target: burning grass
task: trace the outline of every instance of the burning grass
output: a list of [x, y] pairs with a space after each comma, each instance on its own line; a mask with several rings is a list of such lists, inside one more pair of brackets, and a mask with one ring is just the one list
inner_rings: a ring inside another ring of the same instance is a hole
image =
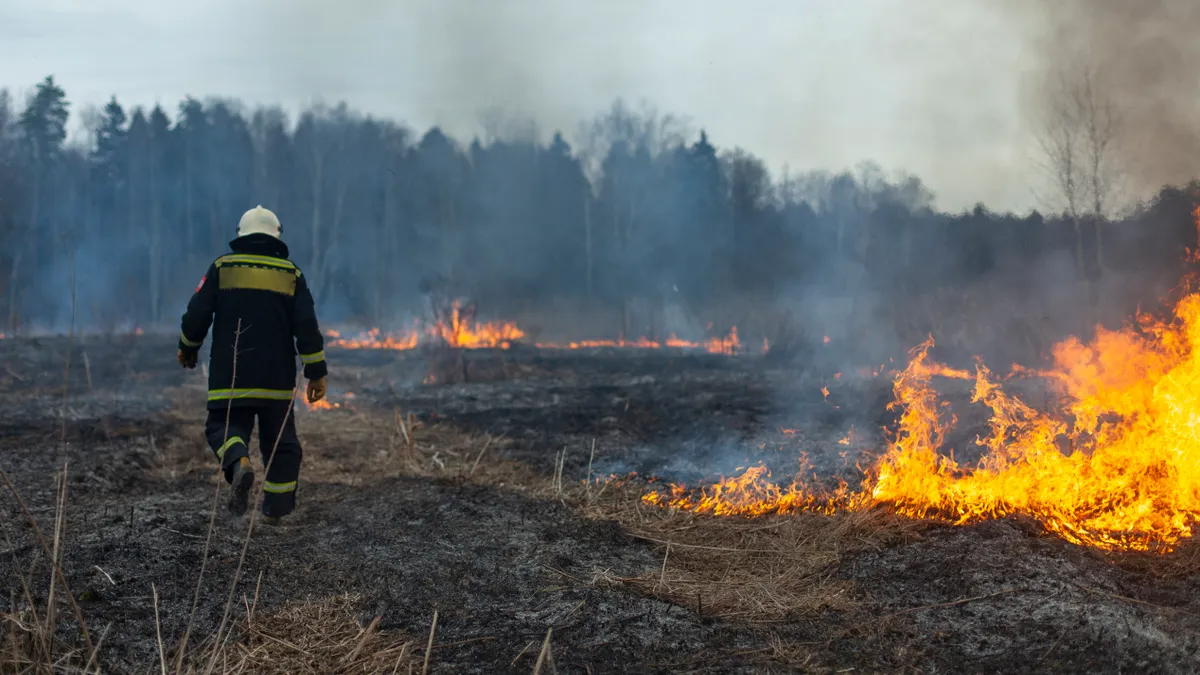
[[[434, 346], [452, 349], [508, 349], [522, 341], [526, 336], [526, 332], [510, 321], [475, 321], [475, 308], [456, 299], [430, 323], [414, 321], [410, 327], [402, 330], [386, 333], [376, 327], [354, 336], [344, 335], [338, 330], [326, 330], [327, 346], [346, 349], [412, 350], [422, 346]], [[714, 354], [730, 355], [755, 352], [768, 353], [770, 342], [764, 339], [760, 349], [743, 343], [736, 325], [731, 327], [728, 335], [711, 337], [701, 341], [686, 340], [672, 334], [665, 339], [642, 337], [630, 339], [588, 339], [560, 342], [535, 342], [538, 349], [566, 350], [610, 348], [633, 349], [660, 349], [665, 348], [704, 351]]]
[[[1059, 400], [1050, 410], [1039, 411], [1007, 392], [982, 362], [972, 372], [950, 368], [929, 359], [933, 338], [914, 349], [909, 365], [894, 378], [894, 407], [902, 411], [892, 444], [866, 473], [861, 489], [826, 491], [799, 482], [777, 487], [761, 467], [697, 490], [677, 485], [645, 496], [646, 503], [703, 514], [730, 515], [807, 512], [852, 512], [884, 506], [895, 513], [920, 518], [934, 517], [959, 524], [1012, 515], [1033, 517], [1051, 532], [1071, 542], [1111, 550], [1151, 550], [1165, 552], [1193, 536], [1200, 513], [1200, 438], [1196, 423], [1200, 407], [1200, 293], [1184, 295], [1167, 321], [1140, 315], [1135, 324], [1116, 332], [1099, 328], [1090, 344], [1071, 338], [1054, 347], [1054, 367], [1040, 372], [1017, 370], [1018, 374], [1042, 376], [1058, 389]], [[990, 433], [977, 441], [987, 452], [975, 466], [961, 466], [946, 452], [945, 438], [956, 422], [933, 385], [935, 377], [974, 381], [973, 401], [991, 410]]]

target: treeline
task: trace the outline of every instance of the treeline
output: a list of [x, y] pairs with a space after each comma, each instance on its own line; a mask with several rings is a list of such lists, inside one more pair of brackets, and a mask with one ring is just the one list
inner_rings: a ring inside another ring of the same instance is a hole
[[676, 119], [617, 103], [584, 126], [574, 148], [558, 133], [545, 143], [536, 134], [492, 128], [487, 137], [462, 144], [435, 128], [419, 134], [401, 124], [356, 113], [345, 105], [312, 108], [293, 121], [278, 109], [247, 110], [235, 101], [186, 99], [175, 110], [126, 108], [115, 98], [100, 110], [77, 112], [87, 133], [77, 142], [66, 143], [72, 108], [65, 91], [49, 76], [20, 104], [0, 92], [0, 307], [9, 333], [31, 325], [65, 326], [75, 297], [78, 324], [173, 322], [208, 261], [225, 250], [241, 213], [259, 203], [279, 213], [293, 258], [305, 269], [322, 310], [332, 319], [385, 323], [421, 306], [421, 293], [436, 289], [471, 296], [489, 314], [556, 306], [617, 309], [636, 303], [674, 302], [693, 309], [738, 298], [772, 298], [823, 289], [841, 293], [863, 290], [896, 297], [997, 277], [1029, 282], [1027, 269], [1058, 258], [1084, 280], [1115, 272], [1172, 270], [1194, 241], [1191, 189], [1167, 189], [1119, 223], [992, 213], [982, 206], [961, 214], [937, 213], [930, 192], [915, 176], [891, 176], [868, 164], [850, 172], [773, 176], [761, 160], [741, 149], [722, 149], [702, 131], [693, 132]]

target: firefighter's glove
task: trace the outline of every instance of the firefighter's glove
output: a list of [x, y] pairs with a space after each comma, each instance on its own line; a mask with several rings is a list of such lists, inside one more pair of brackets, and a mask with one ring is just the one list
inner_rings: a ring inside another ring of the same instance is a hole
[[182, 367], [188, 369], [193, 369], [196, 367], [198, 359], [198, 352], [194, 351], [188, 351], [180, 349], [177, 354], [177, 360]]
[[313, 380], [309, 380], [307, 386], [307, 399], [309, 403], [314, 403], [324, 398], [326, 391], [325, 377]]

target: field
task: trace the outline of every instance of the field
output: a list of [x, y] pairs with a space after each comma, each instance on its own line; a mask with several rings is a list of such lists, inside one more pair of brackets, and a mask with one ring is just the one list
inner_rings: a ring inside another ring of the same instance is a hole
[[[714, 517], [655, 507], [640, 498], [665, 480], [696, 484], [761, 462], [782, 478], [803, 470], [830, 484], [887, 447], [882, 429], [894, 421], [891, 380], [869, 373], [837, 375], [813, 364], [669, 350], [475, 350], [455, 354], [466, 382], [424, 384], [429, 360], [419, 351], [330, 349], [330, 409], [296, 411], [305, 454], [298, 512], [275, 528], [227, 515], [214, 461], [202, 438], [204, 376], [178, 368], [170, 336], [79, 337], [0, 340], [0, 463], [9, 484], [0, 493], [4, 553], [0, 558], [0, 673], [33, 672], [49, 660], [96, 672], [439, 673], [1194, 672], [1200, 662], [1200, 548], [1188, 540], [1171, 553], [1111, 553], [1067, 543], [1031, 520], [1012, 518], [962, 525], [904, 518], [880, 509], [844, 513]], [[969, 381], [951, 384], [965, 420], [951, 443], [967, 454], [984, 421], [971, 418]], [[56, 550], [63, 574], [51, 583]]]

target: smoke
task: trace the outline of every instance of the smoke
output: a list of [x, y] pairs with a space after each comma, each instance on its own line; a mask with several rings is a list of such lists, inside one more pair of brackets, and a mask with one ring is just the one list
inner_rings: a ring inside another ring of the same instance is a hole
[[1117, 144], [1123, 162], [1122, 171], [1135, 195], [1142, 197], [1165, 184], [1184, 184], [1200, 173], [1200, 72], [1200, 4], [1190, 0], [1030, 0], [1028, 2], [997, 2], [1001, 15], [1018, 22], [1018, 26], [1033, 37], [1037, 65], [1027, 82], [1026, 103], [1033, 119], [1046, 113], [1057, 84], [1079, 79], [1084, 73], [1092, 74], [1097, 95], [1110, 102], [1118, 115]]

